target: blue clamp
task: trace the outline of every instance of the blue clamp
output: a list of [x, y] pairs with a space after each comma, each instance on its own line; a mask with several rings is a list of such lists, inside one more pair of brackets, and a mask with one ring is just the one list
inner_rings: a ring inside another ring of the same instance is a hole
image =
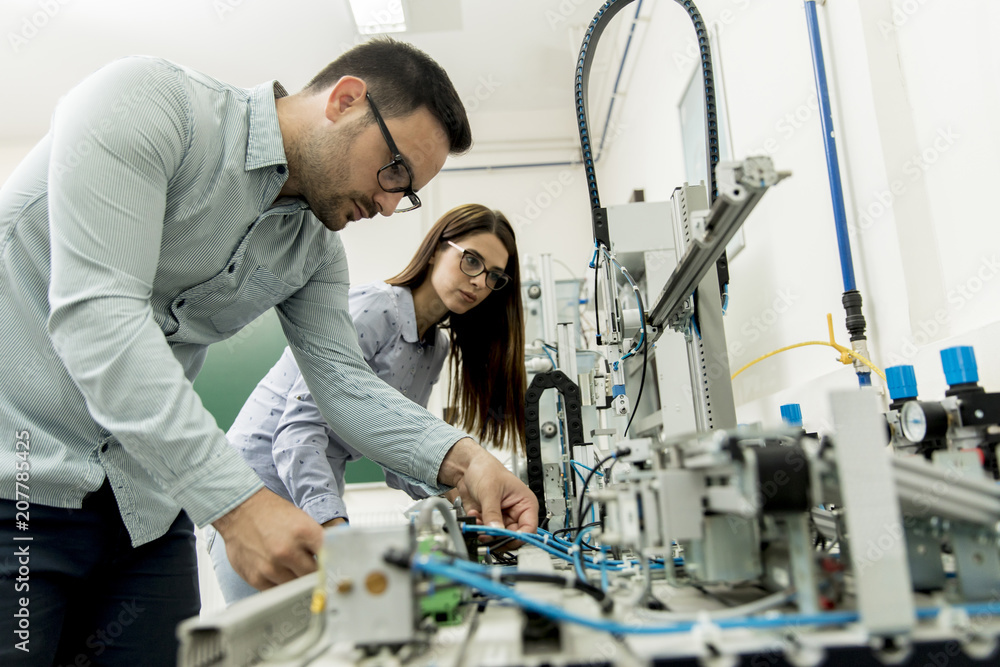
[[916, 398], [918, 396], [917, 383], [913, 365], [900, 365], [885, 368], [886, 382], [892, 401]]
[[802, 418], [800, 404], [793, 403], [780, 406], [780, 411], [783, 422], [788, 425], [802, 427]]
[[962, 384], [978, 382], [978, 370], [974, 351], [971, 346], [957, 346], [941, 350], [940, 354], [947, 384], [951, 386]]
[[613, 385], [612, 390], [612, 396], [613, 398], [626, 393], [624, 384], [616, 384], [618, 385]]

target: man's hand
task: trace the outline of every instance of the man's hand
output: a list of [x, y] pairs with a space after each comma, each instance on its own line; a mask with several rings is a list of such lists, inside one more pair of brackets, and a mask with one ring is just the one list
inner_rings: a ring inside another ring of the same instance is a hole
[[317, 570], [314, 556], [319, 552], [323, 541], [322, 527], [306, 513], [267, 489], [262, 489], [212, 524], [224, 538], [228, 558], [235, 571], [248, 583], [261, 591]]
[[325, 528], [327, 528], [348, 523], [346, 519], [342, 517], [337, 517], [320, 524]]
[[464, 438], [455, 444], [446, 456], [439, 470], [438, 482], [452, 486], [459, 490], [465, 509], [471, 514], [478, 515], [485, 525], [532, 533], [536, 530], [538, 523], [538, 506], [537, 499], [527, 486], [511, 473], [492, 455], [469, 438]]

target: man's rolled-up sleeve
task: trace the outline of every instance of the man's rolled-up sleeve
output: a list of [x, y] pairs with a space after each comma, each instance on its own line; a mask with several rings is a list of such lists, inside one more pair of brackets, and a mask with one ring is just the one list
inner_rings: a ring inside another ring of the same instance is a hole
[[112, 63], [77, 87], [60, 104], [54, 116], [49, 178], [49, 202], [51, 265], [49, 334], [60, 357], [82, 393], [93, 418], [116, 437], [128, 454], [145, 467], [199, 526], [217, 519], [262, 487], [262, 483], [231, 446], [197, 396], [154, 319], [150, 303], [163, 231], [167, 189], [190, 140], [187, 94], [178, 72], [165, 63], [145, 58], [131, 58]]

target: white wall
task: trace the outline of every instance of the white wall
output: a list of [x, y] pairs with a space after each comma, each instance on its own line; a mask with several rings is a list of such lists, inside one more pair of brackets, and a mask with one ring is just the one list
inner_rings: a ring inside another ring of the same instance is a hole
[[[986, 198], [1000, 174], [994, 155], [1000, 144], [996, 127], [986, 121], [1000, 113], [1000, 58], [988, 38], [1000, 29], [1000, 8], [986, 0], [946, 3], [923, 0], [831, 0], [819, 8], [831, 88], [858, 286], [864, 295], [871, 354], [879, 366], [914, 362], [923, 396], [936, 397], [945, 389], [936, 351], [952, 344], [974, 342], [984, 384], [1000, 384], [1000, 357], [992, 340], [1000, 330], [996, 305], [1000, 300], [1000, 228]], [[754, 2], [750, 0], [703, 0], [698, 4], [706, 20], [717, 25], [735, 156], [765, 153], [794, 176], [768, 193], [746, 224], [746, 249], [731, 261], [731, 299], [726, 324], [732, 369], [776, 348], [805, 340], [826, 339], [825, 313], [833, 312], [837, 341], [847, 343], [840, 297], [843, 290], [803, 6], [801, 2]], [[622, 114], [626, 129], [597, 173], [603, 201], [619, 204], [633, 187], [646, 186], [648, 199], [663, 199], [683, 179], [676, 105], [695, 62], [687, 49], [694, 33], [684, 12], [668, 3], [655, 4]], [[778, 422], [778, 404], [800, 400], [808, 426], [823, 426], [827, 417], [826, 393], [832, 388], [857, 386], [852, 370], [834, 363], [834, 350], [811, 346], [774, 357], [744, 372], [733, 384], [740, 421]]]

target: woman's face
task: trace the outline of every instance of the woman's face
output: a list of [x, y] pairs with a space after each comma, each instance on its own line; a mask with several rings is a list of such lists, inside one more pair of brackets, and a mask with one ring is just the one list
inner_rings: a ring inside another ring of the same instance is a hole
[[[485, 271], [474, 277], [465, 274], [462, 270], [463, 252], [446, 242], [436, 253], [432, 259], [431, 282], [438, 297], [451, 312], [461, 314], [470, 310], [482, 302], [493, 291], [486, 285], [487, 273], [494, 270], [504, 272], [509, 256], [505, 246], [494, 233], [482, 232], [456, 238], [450, 241], [464, 249], [467, 253], [478, 257], [485, 266]], [[509, 284], [502, 289], [512, 289]]]

